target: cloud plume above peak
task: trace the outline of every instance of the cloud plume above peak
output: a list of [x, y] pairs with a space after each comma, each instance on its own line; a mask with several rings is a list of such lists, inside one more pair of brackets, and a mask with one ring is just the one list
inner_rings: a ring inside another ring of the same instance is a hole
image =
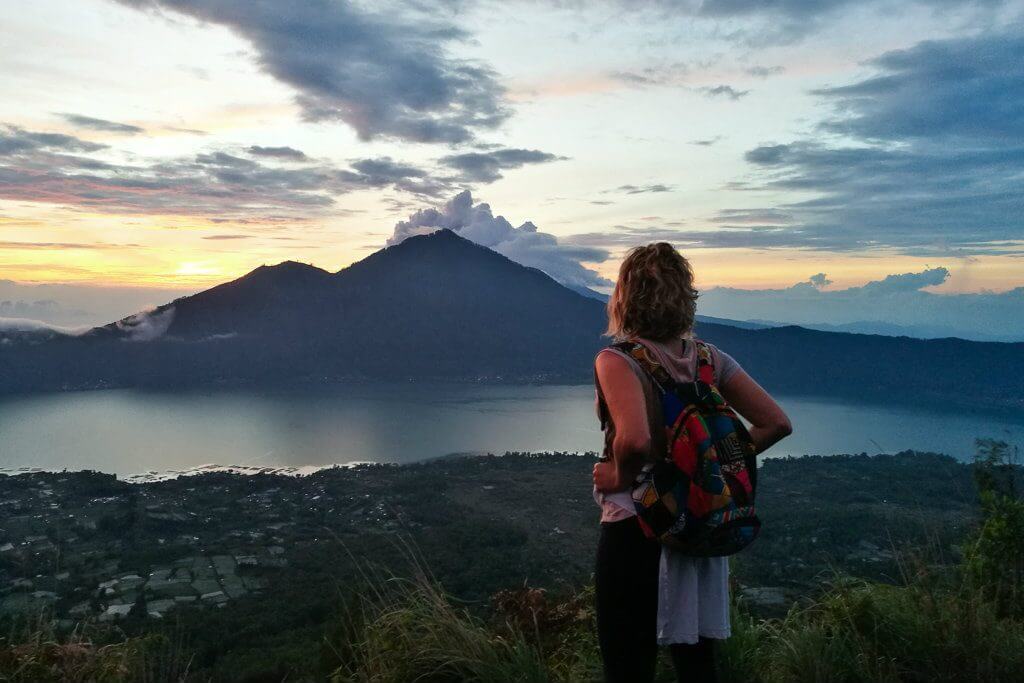
[[407, 219], [396, 224], [393, 234], [387, 241], [388, 246], [397, 244], [414, 235], [427, 234], [447, 228], [476, 243], [490, 248], [521, 264], [541, 270], [563, 285], [580, 292], [592, 287], [608, 286], [613, 284], [594, 271], [584, 266], [581, 262], [600, 262], [608, 259], [608, 252], [599, 248], [561, 244], [553, 235], [539, 231], [536, 225], [528, 220], [516, 228], [501, 215], [495, 215], [487, 203], [474, 203], [471, 193], [466, 189], [438, 208], [419, 209]]

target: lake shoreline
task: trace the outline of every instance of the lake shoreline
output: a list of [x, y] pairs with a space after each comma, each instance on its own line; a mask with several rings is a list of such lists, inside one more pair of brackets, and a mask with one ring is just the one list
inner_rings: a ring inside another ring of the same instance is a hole
[[[597, 452], [603, 448], [591, 385], [488, 385], [411, 383], [402, 385], [376, 383], [312, 390], [176, 392], [117, 390], [37, 396], [20, 400], [0, 399], [0, 470], [93, 470], [128, 477], [145, 474], [166, 476], [212, 465], [259, 471], [300, 468], [304, 471], [359, 462], [409, 463], [423, 461], [453, 453], [558, 452]], [[1024, 445], [1024, 417], [1010, 419], [943, 408], [933, 411], [919, 405], [871, 406], [852, 401], [822, 401], [778, 395], [796, 427], [793, 435], [771, 449], [766, 456], [844, 453], [893, 453], [910, 449], [943, 452], [965, 461], [974, 452], [974, 438], [997, 438]]]
[[[87, 469], [76, 470], [64, 469], [47, 469], [30, 467], [10, 469], [0, 468], [0, 476], [14, 477], [36, 475], [90, 475], [113, 476], [118, 481], [134, 485], [142, 485], [173, 481], [183, 478], [211, 475], [262, 476], [280, 476], [298, 478], [307, 477], [329, 470], [349, 470], [368, 467], [414, 467], [444, 460], [505, 457], [522, 454], [509, 452], [503, 453], [478, 452], [474, 453], [452, 453], [411, 462], [396, 462], [358, 461], [325, 465], [293, 466], [252, 466], [208, 464], [200, 465], [183, 470], [151, 471], [122, 476], [116, 473]], [[557, 456], [597, 459], [599, 454], [592, 451], [578, 452], [558, 452]]]

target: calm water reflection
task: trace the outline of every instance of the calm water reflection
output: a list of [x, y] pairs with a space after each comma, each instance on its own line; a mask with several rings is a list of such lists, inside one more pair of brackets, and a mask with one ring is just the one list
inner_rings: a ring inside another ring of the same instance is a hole
[[[121, 474], [182, 469], [207, 464], [265, 466], [295, 466], [368, 461], [408, 462], [455, 452], [503, 452], [507, 450], [598, 451], [601, 441], [593, 411], [593, 394], [590, 386], [475, 386], [410, 384], [343, 386], [328, 390], [276, 392], [154, 393], [126, 390], [35, 396], [0, 401], [0, 468], [94, 469]], [[970, 454], [975, 436], [994, 436], [1024, 444], [1024, 419], [939, 413], [927, 410], [877, 408], [802, 398], [781, 397], [796, 427], [795, 435], [770, 451], [771, 455], [850, 452], [890, 452], [908, 448], [945, 452], [964, 459]]]

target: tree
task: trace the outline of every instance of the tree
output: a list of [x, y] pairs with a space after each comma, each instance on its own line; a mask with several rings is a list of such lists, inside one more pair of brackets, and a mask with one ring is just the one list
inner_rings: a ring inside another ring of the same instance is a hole
[[998, 601], [1001, 613], [1024, 615], [1024, 502], [1018, 494], [1019, 450], [1003, 441], [980, 439], [976, 443], [977, 448], [974, 465], [974, 475], [982, 510], [982, 520], [976, 536], [967, 550], [966, 564], [969, 576]]

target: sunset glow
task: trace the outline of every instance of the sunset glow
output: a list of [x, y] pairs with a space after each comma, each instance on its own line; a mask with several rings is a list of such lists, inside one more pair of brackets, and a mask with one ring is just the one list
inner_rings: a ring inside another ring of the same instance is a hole
[[[295, 11], [294, 25], [323, 23], [343, 32], [346, 22], [361, 22], [374, 59], [340, 41], [309, 57], [301, 35], [287, 35], [276, 17], [253, 8], [158, 0], [149, 10], [130, 0], [47, 0], [5, 11], [7, 42], [0, 61], [0, 278], [22, 284], [64, 283], [195, 291], [239, 276], [257, 266], [292, 259], [335, 271], [383, 246], [397, 223], [419, 209], [440, 206], [466, 188], [515, 226], [528, 221], [558, 241], [554, 249], [584, 249], [593, 289], [606, 290], [625, 248], [656, 239], [670, 240], [692, 257], [702, 287], [783, 288], [827, 272], [831, 289], [853, 287], [894, 274], [944, 267], [950, 275], [935, 292], [1000, 292], [1024, 285], [1024, 235], [1019, 202], [1006, 193], [1024, 168], [1024, 158], [1015, 153], [997, 164], [957, 150], [998, 149], [1016, 122], [978, 114], [969, 122], [940, 97], [970, 97], [978, 82], [931, 82], [948, 76], [941, 64], [973, 54], [978, 74], [991, 74], [993, 92], [1010, 92], [1024, 81], [1019, 64], [1003, 73], [994, 66], [1019, 48], [1020, 2], [982, 8], [956, 5], [942, 16], [916, 4], [902, 7], [899, 23], [878, 23], [875, 9], [837, 10], [820, 22], [753, 9], [713, 17], [653, 4], [518, 7], [473, 2], [423, 15], [414, 6], [335, 3]], [[433, 28], [459, 36], [434, 45], [424, 32]], [[917, 113], [909, 109], [928, 91], [938, 99]], [[878, 78], [890, 78], [891, 91], [872, 90]], [[405, 76], [415, 63], [423, 69], [418, 81]]]

